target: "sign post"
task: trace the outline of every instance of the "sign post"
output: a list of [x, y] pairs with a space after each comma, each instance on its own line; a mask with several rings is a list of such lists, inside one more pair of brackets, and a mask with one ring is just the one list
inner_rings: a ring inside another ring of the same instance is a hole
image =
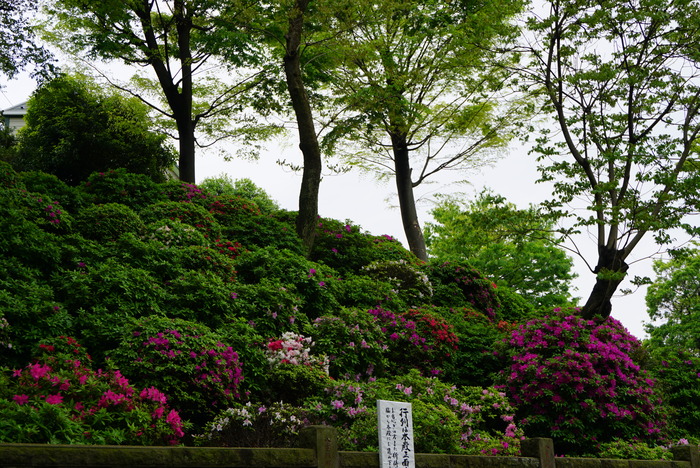
[[415, 468], [414, 446], [412, 416], [412, 408], [410, 403], [381, 400], [377, 400], [378, 428], [380, 459], [380, 468]]

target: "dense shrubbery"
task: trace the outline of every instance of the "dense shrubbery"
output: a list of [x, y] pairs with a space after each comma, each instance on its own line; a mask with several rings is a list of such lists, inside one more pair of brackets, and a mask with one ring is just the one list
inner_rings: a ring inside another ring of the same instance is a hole
[[597, 444], [619, 440], [662, 442], [666, 431], [664, 414], [651, 377], [634, 362], [633, 356], [641, 352], [639, 342], [611, 317], [601, 323], [585, 320], [575, 316], [561, 314], [533, 320], [518, 327], [510, 338], [509, 367], [503, 371], [506, 391], [516, 406], [524, 429], [529, 436], [554, 437], [556, 447], [566, 453], [586, 453]]
[[[558, 453], [657, 453], [620, 445], [615, 437], [650, 446], [664, 441], [652, 384], [638, 364], [656, 361], [655, 375], [669, 404], [671, 434], [676, 438], [698, 436], [682, 429], [697, 425], [697, 366], [693, 358], [645, 359], [639, 344], [616, 323], [591, 324], [560, 316], [541, 318], [518, 294], [495, 284], [465, 263], [421, 262], [389, 236], [374, 236], [347, 222], [320, 218], [314, 250], [306, 259], [294, 231], [294, 213], [282, 211], [250, 182], [237, 187], [223, 179], [201, 187], [174, 181], [160, 184], [122, 170], [93, 174], [85, 184], [73, 188], [40, 172], [18, 174], [0, 162], [0, 356], [4, 365], [0, 390], [0, 435], [3, 441], [117, 443], [290, 444], [303, 423], [332, 424], [340, 429], [342, 448], [358, 450], [376, 449], [376, 399], [403, 399], [413, 403], [418, 451], [498, 454], [517, 453], [521, 435], [556, 437]], [[497, 374], [512, 365], [501, 377], [506, 393], [493, 389]], [[65, 353], [93, 354], [71, 364]], [[37, 346], [44, 343], [43, 356], [35, 357]]]
[[3, 416], [0, 420], [0, 442], [121, 444], [144, 445], [177, 444], [184, 435], [185, 428], [178, 412], [170, 407], [166, 396], [152, 385], [139, 391], [132, 386], [119, 370], [111, 371], [94, 370], [91, 366], [91, 358], [76, 340], [69, 337], [59, 337], [39, 344], [40, 355], [35, 361], [23, 368], [0, 374], [0, 412]]

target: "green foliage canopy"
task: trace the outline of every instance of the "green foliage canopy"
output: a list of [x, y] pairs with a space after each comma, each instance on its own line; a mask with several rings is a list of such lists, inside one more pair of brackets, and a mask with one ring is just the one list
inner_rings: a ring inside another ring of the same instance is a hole
[[700, 251], [696, 242], [693, 247], [675, 251], [672, 257], [668, 260], [658, 260], [654, 262], [654, 270], [657, 276], [653, 283], [648, 287], [646, 296], [647, 310], [651, 319], [658, 322], [647, 325], [647, 331], [650, 335], [650, 339], [656, 347], [665, 347], [685, 350], [695, 355], [700, 351]]
[[[626, 260], [645, 235], [650, 234], [658, 244], [667, 244], [673, 241], [668, 231], [679, 227], [697, 235], [698, 229], [687, 222], [687, 215], [698, 211], [700, 178], [696, 140], [700, 134], [700, 94], [698, 58], [697, 0], [651, 1], [630, 1], [550, 0], [547, 4], [548, 14], [530, 17], [529, 65], [520, 70], [529, 91], [542, 98], [543, 110], [553, 117], [557, 132], [545, 130], [533, 149], [540, 163], [541, 180], [554, 183], [553, 197], [544, 204], [554, 217], [572, 219], [574, 227], [567, 234], [573, 234], [582, 228], [590, 229], [598, 247], [597, 264], [593, 269], [598, 281], [581, 313], [587, 317], [608, 316], [612, 308], [610, 299], [629, 269]], [[571, 210], [569, 205], [584, 200], [583, 209]]]
[[512, 135], [518, 111], [514, 108], [506, 115], [496, 98], [509, 76], [502, 65], [513, 59], [503, 46], [515, 31], [510, 20], [521, 11], [523, 4], [519, 1], [444, 2], [439, 0], [419, 1], [384, 0], [370, 5], [356, 4], [363, 20], [342, 38], [337, 49], [341, 61], [331, 85], [339, 107], [347, 112], [324, 139], [326, 146], [332, 149], [338, 141], [357, 142], [348, 153], [350, 163], [371, 171], [381, 178], [395, 178], [403, 224], [410, 249], [420, 259], [427, 260], [423, 236], [417, 216], [413, 189], [440, 171], [469, 167], [484, 162], [483, 154], [503, 147]]
[[134, 173], [145, 174], [156, 180], [163, 180], [165, 171], [174, 164], [174, 153], [165, 141], [167, 136], [151, 131], [147, 107], [134, 98], [125, 98], [117, 94], [108, 94], [101, 91], [87, 80], [76, 76], [63, 75], [46, 83], [35, 92], [28, 102], [25, 127], [20, 132], [18, 154], [12, 161], [16, 169], [24, 171], [40, 171], [50, 173], [73, 185], [85, 180], [93, 172], [123, 167]]
[[[240, 74], [234, 71], [246, 66], [255, 67], [263, 55], [242, 29], [241, 25], [249, 21], [253, 10], [249, 2], [216, 0], [134, 1], [109, 0], [98, 2], [85, 2], [81, 0], [55, 0], [45, 9], [51, 21], [46, 27], [46, 37], [66, 50], [78, 55], [110, 61], [116, 60], [126, 64], [146, 67], [156, 76], [136, 75], [128, 88], [160, 113], [163, 127], [177, 137], [179, 145], [179, 176], [186, 182], [195, 183], [195, 149], [222, 138], [235, 136], [242, 144], [268, 135], [270, 127], [258, 125], [257, 119], [241, 114], [246, 102], [242, 97], [257, 84], [256, 72], [249, 69]], [[229, 81], [212, 72], [227, 69]], [[230, 119], [239, 117], [239, 126], [231, 130]], [[253, 144], [244, 144], [245, 149], [255, 148]]]
[[11, 78], [15, 77], [17, 73], [23, 70], [30, 65], [35, 65], [35, 75], [49, 76], [53, 70], [51, 54], [37, 43], [33, 29], [26, 16], [36, 10], [37, 4], [34, 0], [0, 0], [0, 72]]
[[465, 204], [454, 198], [444, 198], [432, 212], [435, 222], [426, 224], [427, 242], [430, 253], [439, 260], [448, 261], [465, 260], [485, 275], [493, 279], [498, 285], [511, 288], [529, 300], [536, 307], [551, 308], [563, 305], [570, 301], [569, 284], [575, 275], [572, 271], [572, 260], [555, 242], [552, 223], [541, 216], [536, 206], [521, 210], [501, 196], [484, 190], [473, 202]]

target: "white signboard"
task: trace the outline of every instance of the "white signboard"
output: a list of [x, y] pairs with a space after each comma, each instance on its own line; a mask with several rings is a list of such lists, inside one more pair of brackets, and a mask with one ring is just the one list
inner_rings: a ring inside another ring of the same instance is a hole
[[380, 459], [380, 468], [415, 468], [414, 446], [411, 403], [381, 400], [377, 400], [378, 428]]

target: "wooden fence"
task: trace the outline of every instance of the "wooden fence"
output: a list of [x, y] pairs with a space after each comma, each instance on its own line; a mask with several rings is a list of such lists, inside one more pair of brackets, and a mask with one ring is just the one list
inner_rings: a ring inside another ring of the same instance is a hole
[[[379, 468], [379, 457], [377, 453], [341, 451], [337, 450], [337, 438], [335, 429], [327, 426], [311, 426], [300, 432], [300, 448], [226, 448], [106, 446], [22, 444], [0, 444], [0, 468], [13, 468], [45, 467], [50, 468], [285, 468]], [[700, 455], [697, 446], [688, 445], [672, 447], [674, 461], [656, 461], [566, 458], [555, 457], [552, 439], [528, 439], [521, 442], [522, 457], [502, 457], [437, 454], [415, 454], [416, 468], [700, 468]]]

